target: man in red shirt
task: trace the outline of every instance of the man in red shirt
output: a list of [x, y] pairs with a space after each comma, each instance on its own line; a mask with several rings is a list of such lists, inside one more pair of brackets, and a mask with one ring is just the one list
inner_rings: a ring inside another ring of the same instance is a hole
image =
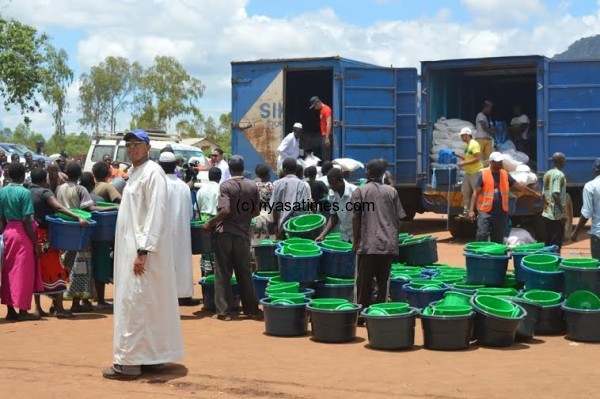
[[322, 139], [321, 161], [331, 161], [331, 152], [333, 145], [333, 140], [332, 129], [333, 125], [332, 118], [332, 109], [321, 101], [316, 95], [310, 98], [310, 108], [319, 111], [320, 117], [320, 127]]

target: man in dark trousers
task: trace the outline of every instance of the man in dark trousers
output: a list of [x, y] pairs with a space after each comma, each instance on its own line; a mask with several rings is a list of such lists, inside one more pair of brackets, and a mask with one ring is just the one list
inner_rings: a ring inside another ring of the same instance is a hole
[[231, 178], [221, 183], [218, 204], [219, 213], [204, 224], [203, 229], [209, 230], [216, 225], [215, 252], [215, 301], [217, 314], [213, 317], [223, 320], [231, 320], [230, 312], [233, 302], [231, 286], [231, 278], [234, 271], [236, 276], [241, 298], [243, 311], [250, 318], [262, 319], [262, 313], [258, 308], [258, 304], [251, 275], [250, 262], [250, 224], [252, 219], [260, 214], [259, 197], [258, 190], [254, 182], [243, 177], [244, 161], [240, 155], [233, 155], [228, 164]]
[[564, 236], [565, 224], [567, 217], [566, 209], [567, 201], [566, 185], [567, 183], [566, 178], [563, 172], [566, 164], [566, 157], [562, 152], [552, 154], [553, 168], [545, 173], [543, 180], [543, 191], [545, 199], [545, 204], [542, 215], [544, 219], [546, 228], [546, 236], [545, 245], [548, 246], [554, 245], [558, 246], [559, 252], [562, 246]]
[[504, 155], [498, 152], [492, 152], [489, 157], [489, 167], [480, 170], [477, 185], [477, 189], [473, 194], [471, 199], [469, 217], [475, 220], [475, 206], [477, 206], [477, 228], [476, 241], [488, 241], [503, 244], [508, 222], [509, 202], [509, 192], [511, 188], [515, 189], [519, 191], [527, 192], [539, 200], [543, 199], [543, 195], [521, 183], [514, 180], [503, 167]]
[[323, 103], [317, 95], [310, 98], [310, 109], [314, 109], [319, 112], [320, 128], [322, 140], [321, 151], [321, 161], [330, 161], [332, 157], [333, 139], [332, 129], [333, 127], [332, 111], [331, 107]]
[[[366, 164], [366, 175], [369, 181], [364, 185], [355, 189], [352, 195], [352, 200], [354, 212], [353, 221], [353, 251], [357, 254], [356, 285], [357, 302], [365, 308], [371, 305], [373, 277], [377, 283], [377, 303], [386, 301], [388, 296], [388, 284], [393, 257], [398, 255], [398, 236], [401, 220], [405, 215], [397, 191], [391, 186], [382, 184], [382, 180], [385, 170], [385, 163], [378, 159], [373, 159]], [[360, 320], [359, 324], [364, 324], [364, 320]]]

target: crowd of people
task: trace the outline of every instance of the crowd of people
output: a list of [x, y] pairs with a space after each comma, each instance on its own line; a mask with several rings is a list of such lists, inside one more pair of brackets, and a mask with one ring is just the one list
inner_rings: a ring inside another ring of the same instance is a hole
[[[149, 160], [150, 138], [143, 129], [135, 129], [124, 136], [126, 151], [132, 165], [126, 172], [114, 170], [110, 156], [95, 164], [91, 173], [82, 171], [81, 165], [75, 161], [26, 167], [17, 159], [3, 166], [3, 173], [9, 182], [0, 191], [0, 230], [3, 234], [4, 250], [1, 284], [1, 300], [8, 310], [6, 318], [15, 321], [36, 320], [47, 315], [36, 296], [36, 313], [29, 313], [34, 295], [43, 294], [52, 297], [51, 315], [70, 319], [76, 313], [97, 309], [112, 309], [114, 313], [114, 364], [103, 370], [104, 377], [114, 379], [134, 379], [147, 369], [158, 369], [165, 363], [181, 359], [184, 353], [178, 306], [199, 304], [200, 300], [192, 298], [194, 289], [190, 221], [203, 220], [202, 230], [213, 235], [213, 252], [202, 255], [201, 268], [202, 275], [215, 274], [216, 320], [231, 320], [234, 315], [231, 278], [236, 274], [243, 316], [254, 319], [262, 319], [252, 280], [251, 243], [254, 235], [284, 239], [284, 224], [292, 217], [311, 212], [322, 212], [328, 219], [318, 241], [336, 229], [342, 240], [351, 243], [356, 256], [356, 302], [367, 308], [372, 301], [383, 302], [387, 300], [391, 263], [398, 254], [397, 237], [405, 214], [391, 175], [386, 174], [386, 160], [372, 159], [366, 165], [366, 181], [357, 186], [348, 181], [349, 172], [328, 161], [323, 162], [320, 177], [315, 167], [304, 168], [292, 156], [283, 159], [275, 181], [270, 180], [271, 169], [263, 164], [256, 166], [254, 180], [246, 179], [244, 158], [235, 154], [226, 162], [220, 149], [212, 150], [208, 182], [197, 191], [178, 176], [178, 159], [170, 148], [162, 149], [157, 163]], [[72, 208], [101, 212], [119, 209], [114, 242], [92, 242], [82, 251], [62, 251], [48, 246], [48, 217], [60, 212], [77, 220], [82, 227], [89, 223]], [[484, 224], [487, 236], [477, 234], [479, 240], [496, 239], [501, 226], [495, 226], [495, 216], [508, 213], [508, 191], [510, 187], [536, 192], [511, 180], [502, 167], [501, 153], [490, 153], [490, 166], [480, 170], [470, 204], [471, 216], [477, 207], [482, 233]], [[550, 221], [561, 217], [564, 176], [560, 171], [565, 165], [564, 154], [553, 156], [555, 167], [543, 181]], [[588, 218], [592, 218], [595, 232], [599, 219], [597, 179], [586, 185], [580, 229]], [[113, 305], [105, 302], [105, 284], [114, 283]], [[111, 179], [119, 177], [128, 181], [121, 193], [111, 183]], [[466, 136], [464, 159], [469, 162], [470, 140]], [[65, 310], [63, 299], [73, 300], [70, 309]], [[600, 245], [592, 240], [592, 248], [595, 253]], [[599, 159], [593, 166], [600, 176]]]

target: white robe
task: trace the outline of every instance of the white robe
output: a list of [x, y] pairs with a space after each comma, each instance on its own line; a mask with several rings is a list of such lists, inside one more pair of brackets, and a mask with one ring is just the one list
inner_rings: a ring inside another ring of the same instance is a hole
[[173, 263], [175, 267], [178, 297], [181, 298], [193, 297], [193, 264], [191, 244], [190, 220], [192, 219], [192, 205], [190, 188], [174, 174], [166, 175], [168, 192], [168, 202], [166, 221], [167, 226], [165, 226], [171, 233], [172, 242], [175, 256]]
[[[163, 222], [166, 218], [168, 205], [167, 200], [167, 185], [164, 172], [159, 165], [151, 161], [146, 161], [142, 166], [130, 169], [128, 182], [123, 192], [116, 228], [114, 286], [115, 293], [114, 308], [114, 363], [120, 365], [148, 365], [165, 363], [182, 359], [184, 355], [183, 340], [177, 296], [177, 288], [173, 263], [173, 241], [168, 238], [174, 235]], [[138, 249], [145, 249], [149, 251], [144, 274], [139, 276], [134, 275], [133, 268]]]

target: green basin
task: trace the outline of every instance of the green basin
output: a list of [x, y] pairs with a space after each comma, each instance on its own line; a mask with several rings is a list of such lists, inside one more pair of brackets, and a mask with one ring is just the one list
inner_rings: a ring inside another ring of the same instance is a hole
[[475, 304], [481, 309], [491, 314], [503, 317], [513, 317], [517, 315], [513, 315], [518, 309], [514, 304], [507, 300], [493, 296], [485, 295], [477, 295], [475, 298]]
[[408, 312], [409, 308], [409, 304], [404, 302], [389, 302], [383, 303], [374, 304], [369, 307], [372, 309], [382, 309], [386, 311], [389, 315], [396, 314], [400, 314]]
[[265, 291], [267, 295], [274, 293], [298, 293], [299, 289], [299, 283], [297, 282], [282, 282], [282, 283], [274, 285], [270, 285], [266, 287]]
[[557, 256], [549, 254], [534, 254], [523, 257], [522, 261], [522, 265], [534, 270], [541, 271], [559, 271], [559, 266], [560, 260]]
[[[75, 208], [70, 208], [69, 210], [79, 216], [89, 221], [92, 217], [92, 213], [79, 209]], [[78, 220], [74, 218], [61, 212], [57, 212], [56, 215], [59, 218], [65, 221], [76, 221]]]
[[523, 294], [523, 298], [532, 302], [537, 303], [542, 306], [550, 306], [558, 304], [562, 301], [562, 294], [557, 292], [545, 290], [532, 290]]
[[592, 292], [584, 290], [580, 290], [572, 293], [568, 297], [565, 305], [570, 308], [588, 310], [600, 310], [600, 299], [597, 295]]
[[314, 299], [309, 303], [311, 307], [322, 309], [335, 309], [341, 305], [345, 304], [349, 304], [348, 300], [340, 298], [317, 298], [319, 299]]

